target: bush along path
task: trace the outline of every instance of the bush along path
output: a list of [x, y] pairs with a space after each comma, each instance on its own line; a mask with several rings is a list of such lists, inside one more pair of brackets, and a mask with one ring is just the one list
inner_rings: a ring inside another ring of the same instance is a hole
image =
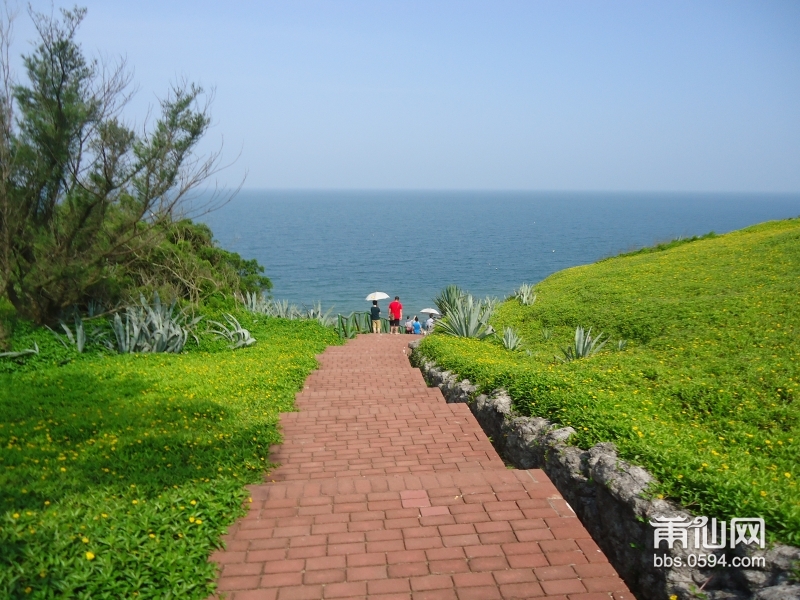
[[634, 598], [547, 477], [541, 470], [508, 470], [465, 404], [446, 404], [439, 389], [427, 387], [419, 371], [410, 367], [406, 354], [407, 336], [367, 335], [347, 342], [343, 347], [329, 347], [320, 358], [321, 368], [311, 374], [296, 399], [299, 412], [282, 415], [283, 445], [273, 447], [272, 461], [282, 464], [259, 485], [250, 486], [249, 512], [225, 536], [226, 548], [211, 555], [221, 569], [217, 592], [232, 600], [310, 598], [482, 599], [547, 597], [574, 600]]

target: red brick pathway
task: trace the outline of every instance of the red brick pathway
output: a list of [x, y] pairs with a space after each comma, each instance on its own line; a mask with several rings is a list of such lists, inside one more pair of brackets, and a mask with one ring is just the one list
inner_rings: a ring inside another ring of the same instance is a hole
[[341, 347], [329, 347], [320, 358], [321, 368], [310, 375], [296, 400], [300, 412], [282, 415], [284, 443], [273, 448], [272, 460], [283, 465], [267, 476], [264, 484], [251, 487], [253, 501], [248, 515], [232, 527], [226, 538], [226, 549], [211, 556], [222, 567], [218, 590], [232, 600], [283, 600], [349, 598], [392, 600], [478, 600], [537, 598], [572, 600], [633, 600], [632, 595], [542, 470], [507, 470], [465, 404], [446, 404], [439, 390], [427, 387], [419, 371], [410, 367], [406, 354], [409, 336], [361, 335]]

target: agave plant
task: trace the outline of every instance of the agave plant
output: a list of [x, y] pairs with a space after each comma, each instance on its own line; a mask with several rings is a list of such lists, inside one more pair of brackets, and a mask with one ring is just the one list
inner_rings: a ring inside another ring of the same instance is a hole
[[534, 286], [531, 284], [526, 284], [524, 283], [514, 292], [513, 297], [519, 300], [522, 305], [527, 306], [533, 305], [537, 296], [534, 290]]
[[496, 308], [499, 303], [499, 298], [495, 297], [491, 297], [487, 296], [484, 300], [480, 302], [481, 308], [481, 318], [484, 322], [488, 322], [494, 314]]
[[141, 306], [129, 306], [125, 308], [125, 323], [118, 313], [113, 316], [112, 327], [116, 342], [116, 349], [121, 353], [157, 353], [161, 352], [178, 353], [182, 351], [190, 334], [199, 343], [193, 329], [203, 317], [197, 317], [191, 320], [182, 312], [176, 312], [176, 301], [172, 302], [168, 307], [162, 304], [157, 291], [154, 295], [153, 306], [149, 305], [143, 296], [140, 297]]
[[616, 346], [618, 351], [623, 351], [625, 350], [627, 346], [628, 340], [624, 339], [621, 339], [617, 341], [617, 345]]
[[263, 294], [258, 294], [255, 292], [245, 292], [243, 295], [237, 294], [236, 297], [244, 306], [249, 311], [258, 314], [269, 314], [270, 310], [270, 300], [266, 298]]
[[521, 349], [523, 341], [522, 339], [513, 328], [505, 327], [501, 340], [504, 348], [510, 351], [515, 351]]
[[7, 352], [0, 353], [0, 358], [15, 358], [33, 354], [39, 354], [39, 349], [38, 345], [35, 341], [33, 349], [27, 349], [19, 351], [15, 351]]
[[332, 306], [327, 312], [323, 312], [321, 301], [311, 306], [311, 308], [307, 308], [305, 318], [311, 320], [315, 320], [323, 326], [327, 327], [335, 325], [336, 319], [330, 315], [333, 310]]
[[87, 308], [87, 314], [90, 318], [98, 316], [102, 314], [106, 311], [105, 305], [101, 302], [92, 298], [88, 303]]
[[60, 334], [48, 327], [60, 343], [66, 348], [74, 345], [78, 353], [82, 353], [86, 344], [86, 331], [82, 319], [76, 310], [74, 317], [75, 330], [74, 334], [63, 321], [59, 324], [64, 331], [69, 344], [64, 339]]
[[437, 308], [443, 317], [448, 315], [467, 294], [456, 285], [449, 285], [443, 289], [434, 301]]
[[290, 305], [288, 300], [278, 301], [280, 300], [274, 300], [269, 303], [267, 311], [268, 315], [273, 317], [289, 319], [297, 319], [300, 315], [300, 310], [294, 305]]
[[455, 336], [482, 339], [494, 334], [494, 330], [484, 319], [486, 312], [481, 301], [476, 302], [472, 296], [465, 295], [451, 307], [449, 313], [437, 323], [436, 330], [445, 334]]
[[541, 330], [541, 336], [544, 341], [548, 341], [550, 340], [552, 336], [552, 332], [553, 331], [548, 328], [544, 327]]
[[596, 338], [592, 338], [591, 333], [591, 328], [586, 332], [581, 326], [577, 326], [573, 345], [562, 349], [563, 357], [555, 356], [554, 358], [562, 362], [570, 362], [582, 358], [587, 358], [598, 352], [606, 344], [607, 339], [601, 342], [603, 334], [599, 334]]
[[243, 328], [236, 318], [228, 312], [222, 315], [230, 326], [228, 327], [222, 323], [217, 321], [209, 321], [210, 324], [217, 326], [218, 329], [209, 329], [209, 332], [225, 339], [231, 342], [230, 349], [236, 349], [254, 344], [256, 341], [247, 329]]

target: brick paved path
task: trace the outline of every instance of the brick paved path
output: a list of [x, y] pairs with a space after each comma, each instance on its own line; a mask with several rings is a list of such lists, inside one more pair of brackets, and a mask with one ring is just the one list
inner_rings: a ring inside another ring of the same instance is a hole
[[329, 347], [320, 358], [321, 368], [310, 375], [296, 400], [300, 412], [281, 415], [285, 443], [273, 448], [272, 460], [283, 465], [267, 476], [264, 484], [251, 487], [253, 501], [248, 515], [232, 527], [226, 538], [227, 548], [211, 556], [221, 567], [219, 590], [233, 600], [364, 598], [387, 600], [484, 600], [541, 597], [566, 600], [633, 600], [631, 594], [542, 470], [507, 470], [465, 404], [446, 404], [439, 390], [427, 387], [419, 371], [410, 367], [406, 354], [409, 336], [363, 335], [341, 347]]

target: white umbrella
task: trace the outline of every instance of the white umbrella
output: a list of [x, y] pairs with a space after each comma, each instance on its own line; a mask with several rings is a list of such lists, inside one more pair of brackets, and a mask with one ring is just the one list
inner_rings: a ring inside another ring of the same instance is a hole
[[427, 314], [432, 314], [439, 315], [440, 313], [436, 309], [430, 308], [425, 308], [420, 311], [420, 313]]
[[389, 295], [385, 294], [386, 293], [376, 291], [368, 295], [366, 298], [367, 301], [373, 301], [387, 299], [389, 298]]

